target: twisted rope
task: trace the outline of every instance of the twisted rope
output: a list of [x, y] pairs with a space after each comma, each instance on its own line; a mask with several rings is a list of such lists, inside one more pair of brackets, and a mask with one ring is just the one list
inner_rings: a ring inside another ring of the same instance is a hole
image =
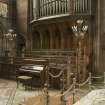
[[54, 75], [50, 72], [49, 71], [49, 76], [51, 76], [53, 78], [57, 78], [61, 76], [64, 72], [64, 69], [57, 74], [58, 75]]
[[74, 88], [74, 84], [73, 84], [61, 95], [64, 96], [65, 95]]
[[48, 91], [47, 88], [44, 88], [42, 91], [42, 96], [44, 99], [44, 104], [47, 105], [48, 105], [49, 99]]
[[88, 83], [90, 79], [89, 76], [86, 81], [80, 84], [76, 83], [77, 86], [81, 87]]
[[97, 77], [93, 76], [91, 78], [95, 79], [99, 79], [104, 78], [104, 76], [100, 77], [102, 76], [95, 76]]

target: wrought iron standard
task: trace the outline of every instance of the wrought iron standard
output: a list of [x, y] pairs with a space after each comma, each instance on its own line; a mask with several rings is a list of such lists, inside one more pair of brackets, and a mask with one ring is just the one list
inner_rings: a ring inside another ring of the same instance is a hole
[[13, 30], [14, 29], [9, 29], [7, 34], [4, 34], [4, 36], [6, 39], [13, 40], [16, 36], [16, 35]]
[[15, 34], [13, 29], [9, 29], [8, 32], [9, 33], [4, 34], [3, 37], [4, 48], [5, 54], [6, 55], [8, 56], [8, 53], [11, 52], [12, 52], [12, 46], [13, 48], [15, 44], [15, 40], [13, 39], [15, 39], [17, 35]]
[[72, 26], [72, 29], [74, 34], [77, 39], [78, 43], [77, 52], [77, 61], [76, 59], [77, 65], [76, 63], [77, 67], [77, 72], [76, 70], [78, 81], [80, 81], [80, 77], [81, 65], [82, 49], [81, 46], [81, 41], [83, 40], [86, 33], [88, 29], [88, 26], [83, 23], [85, 22], [81, 19], [76, 21], [76, 25]]

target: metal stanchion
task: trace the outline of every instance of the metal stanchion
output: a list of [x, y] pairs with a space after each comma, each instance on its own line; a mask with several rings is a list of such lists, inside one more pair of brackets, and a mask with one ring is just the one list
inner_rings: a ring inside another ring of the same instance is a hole
[[63, 95], [62, 93], [61, 98], [61, 105], [66, 105], [66, 100], [64, 100]]
[[48, 84], [46, 84], [44, 85], [44, 89], [45, 101], [45, 105], [49, 105], [49, 99], [48, 88]]
[[44, 85], [44, 89], [45, 99], [45, 105], [49, 105], [49, 95], [48, 91], [49, 83], [49, 67], [47, 67], [46, 72], [46, 81]]
[[63, 95], [65, 86], [64, 85], [65, 80], [64, 77], [64, 73], [63, 71], [62, 78], [60, 79], [61, 81], [61, 89], [62, 87], [61, 92], [61, 105], [66, 105], [66, 101], [64, 99]]
[[93, 74], [89, 73], [89, 90], [91, 90], [92, 86], [91, 88], [92, 82], [92, 75]]
[[104, 73], [104, 87], [105, 85], [105, 71]]
[[68, 88], [71, 82], [70, 76], [72, 75], [70, 75], [71, 71], [71, 57], [68, 57], [67, 68], [67, 88]]
[[76, 82], [76, 78], [73, 78], [73, 105], [75, 102], [75, 97], [76, 91], [75, 90]]

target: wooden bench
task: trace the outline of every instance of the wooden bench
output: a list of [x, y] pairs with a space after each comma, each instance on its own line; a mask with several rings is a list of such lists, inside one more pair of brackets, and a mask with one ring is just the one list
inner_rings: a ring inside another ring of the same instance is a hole
[[30, 86], [32, 89], [32, 77], [30, 76], [26, 76], [22, 75], [24, 76], [18, 76], [17, 79], [17, 87], [19, 87], [19, 83], [22, 82], [25, 88], [25, 90]]

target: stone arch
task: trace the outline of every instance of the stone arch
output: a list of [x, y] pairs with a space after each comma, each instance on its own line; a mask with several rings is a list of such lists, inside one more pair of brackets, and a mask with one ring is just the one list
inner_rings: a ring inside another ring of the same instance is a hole
[[33, 38], [32, 43], [32, 48], [35, 49], [40, 49], [41, 47], [41, 40], [39, 31], [35, 30], [32, 35], [32, 40]]
[[56, 49], [60, 49], [61, 47], [61, 33], [59, 29], [59, 27], [55, 27], [53, 31], [54, 31], [53, 34], [53, 48]]
[[63, 32], [64, 36], [64, 49], [71, 49], [73, 46], [73, 34], [71, 28], [67, 27], [66, 27]]
[[43, 38], [42, 43], [43, 47], [41, 48], [48, 49], [50, 48], [50, 34], [48, 29], [45, 29], [43, 32], [42, 38], [43, 36], [42, 40]]

